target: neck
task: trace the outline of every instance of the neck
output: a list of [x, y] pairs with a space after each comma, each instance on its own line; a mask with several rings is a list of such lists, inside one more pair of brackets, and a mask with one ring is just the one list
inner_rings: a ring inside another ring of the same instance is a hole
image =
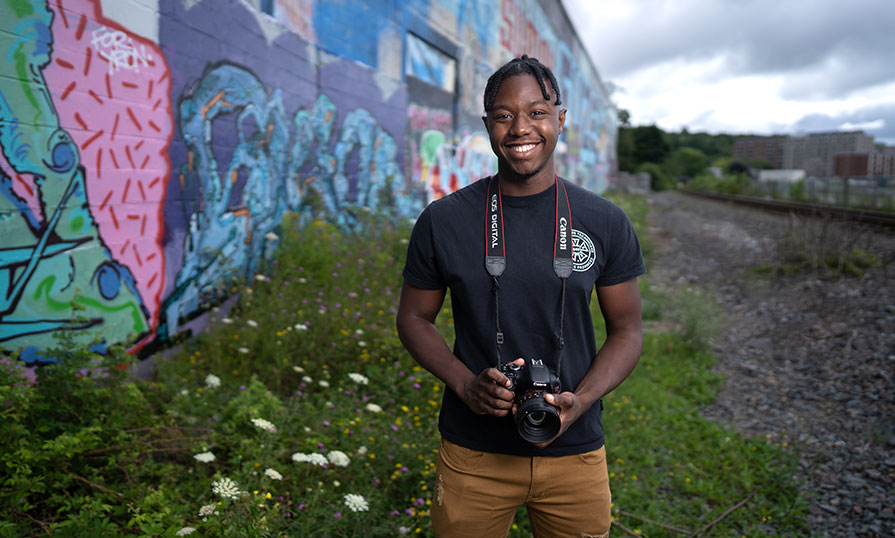
[[526, 196], [540, 193], [553, 186], [555, 181], [555, 174], [552, 166], [545, 166], [543, 170], [534, 175], [526, 177], [519, 176], [510, 170], [506, 170], [499, 166], [497, 177], [500, 184], [502, 193], [508, 196]]

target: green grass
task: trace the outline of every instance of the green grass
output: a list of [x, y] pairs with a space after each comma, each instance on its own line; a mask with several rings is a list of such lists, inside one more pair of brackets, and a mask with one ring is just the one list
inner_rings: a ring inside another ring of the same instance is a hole
[[[239, 286], [241, 299], [229, 315], [214, 313], [215, 324], [158, 362], [157, 376], [151, 381], [135, 381], [127, 372], [134, 359], [117, 348], [103, 358], [59, 344], [71, 356], [59, 365], [39, 369], [36, 384], [26, 379], [10, 359], [0, 361], [0, 432], [6, 449], [0, 456], [0, 536], [174, 535], [185, 526], [194, 527], [201, 536], [430, 536], [428, 514], [438, 443], [436, 417], [444, 386], [412, 361], [395, 335], [394, 318], [409, 225], [368, 215], [363, 234], [343, 234], [327, 223], [283, 221], [279, 258], [264, 270], [264, 277]], [[699, 408], [712, 400], [722, 380], [710, 371], [712, 361], [698, 338], [681, 331], [646, 334], [644, 355], [633, 375], [604, 402], [615, 521], [646, 536], [669, 536], [672, 531], [646, 520], [696, 531], [754, 490], [756, 495], [705, 535], [713, 536], [804, 535], [804, 500], [797, 495], [794, 454], [762, 440], [748, 440], [700, 417]], [[647, 317], [684, 328], [702, 313], [654, 290], [642, 282]], [[618, 198], [639, 229], [648, 255], [650, 240], [645, 233], [646, 204], [640, 198]], [[294, 453], [325, 455], [341, 450], [351, 460], [345, 467], [292, 461]], [[243, 493], [231, 500], [214, 493], [213, 482], [232, 478]], [[352, 512], [344, 496], [362, 495], [369, 509]], [[450, 342], [452, 330], [448, 303], [438, 325]], [[527, 520], [519, 516], [510, 536], [528, 536]], [[268, 420], [277, 430], [272, 433], [255, 424], [252, 419]], [[213, 452], [215, 460], [203, 464], [194, 455]]]

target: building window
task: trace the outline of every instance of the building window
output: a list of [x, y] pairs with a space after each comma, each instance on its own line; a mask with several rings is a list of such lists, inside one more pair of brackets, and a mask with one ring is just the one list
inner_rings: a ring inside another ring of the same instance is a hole
[[274, 0], [261, 0], [261, 11], [269, 15], [273, 15]]
[[455, 89], [457, 68], [455, 59], [445, 54], [414, 34], [406, 33], [407, 41], [405, 63], [405, 74], [415, 77], [427, 83], [440, 88], [447, 92], [453, 93]]

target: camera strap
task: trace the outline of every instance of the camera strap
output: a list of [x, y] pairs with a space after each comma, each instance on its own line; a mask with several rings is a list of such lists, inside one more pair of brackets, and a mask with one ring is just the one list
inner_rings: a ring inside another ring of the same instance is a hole
[[[506, 268], [506, 247], [505, 243], [500, 184], [496, 176], [492, 176], [489, 181], [487, 195], [485, 233], [485, 267], [492, 279], [492, 289], [495, 305], [495, 313], [497, 365], [501, 364], [501, 350], [504, 339], [500, 324], [499, 305], [499, 278]], [[555, 226], [553, 256], [553, 264], [554, 272], [561, 281], [561, 300], [560, 315], [557, 339], [556, 374], [559, 378], [561, 366], [562, 352], [564, 345], [563, 331], [566, 282], [573, 270], [572, 243], [571, 210], [565, 185], [555, 176], [554, 180], [555, 202]]]

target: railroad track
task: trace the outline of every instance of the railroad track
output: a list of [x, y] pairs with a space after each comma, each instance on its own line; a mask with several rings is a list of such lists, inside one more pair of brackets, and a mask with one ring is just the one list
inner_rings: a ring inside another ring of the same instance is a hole
[[891, 229], [895, 228], [895, 213], [870, 210], [839, 208], [827, 205], [782, 201], [735, 195], [729, 195], [710, 192], [681, 189], [679, 192], [692, 196], [729, 202], [753, 207], [765, 210], [788, 213], [855, 222]]

